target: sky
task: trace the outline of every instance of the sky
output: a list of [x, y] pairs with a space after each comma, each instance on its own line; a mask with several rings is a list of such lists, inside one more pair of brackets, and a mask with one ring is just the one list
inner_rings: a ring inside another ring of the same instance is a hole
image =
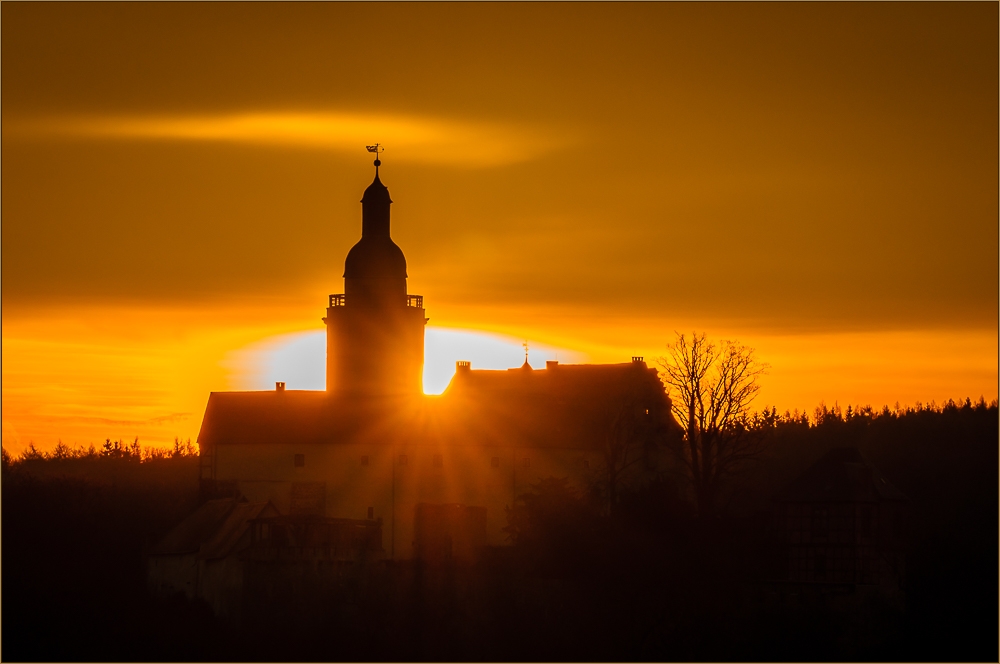
[[267, 388], [286, 375], [290, 388], [318, 389], [326, 297], [343, 291], [343, 260], [360, 235], [360, 196], [374, 174], [365, 144], [383, 143], [381, 175], [393, 198], [392, 234], [408, 259], [409, 292], [424, 295], [428, 317], [426, 391], [441, 391], [457, 358], [485, 368], [520, 365], [526, 339], [531, 361], [621, 362], [641, 354], [653, 365], [679, 331], [742, 341], [770, 366], [757, 405], [810, 411], [818, 404], [905, 404], [998, 395], [998, 6], [994, 3], [444, 3], [2, 3], [1, 12], [3, 445], [10, 450], [126, 438], [155, 446], [196, 437], [210, 391]]

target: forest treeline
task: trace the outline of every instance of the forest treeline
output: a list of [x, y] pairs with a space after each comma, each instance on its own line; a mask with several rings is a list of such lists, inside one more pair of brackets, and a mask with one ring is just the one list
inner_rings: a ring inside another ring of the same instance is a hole
[[38, 450], [32, 440], [25, 450], [15, 457], [3, 449], [2, 456], [4, 467], [10, 467], [16, 463], [26, 462], [30, 464], [42, 461], [95, 460], [99, 458], [110, 459], [120, 459], [138, 462], [146, 462], [171, 458], [198, 456], [198, 445], [192, 445], [190, 438], [183, 442], [176, 437], [172, 448], [140, 445], [138, 436], [131, 443], [120, 440], [113, 441], [108, 437], [99, 449], [92, 443], [86, 449], [81, 445], [74, 447], [67, 445], [60, 440], [51, 452]]
[[[2, 498], [4, 604], [2, 658], [9, 661], [416, 660], [731, 660], [826, 660], [993, 661], [997, 655], [998, 591], [998, 403], [970, 400], [883, 409], [819, 405], [812, 414], [759, 411], [749, 421], [764, 437], [763, 453], [729, 477], [717, 519], [699, 518], [683, 475], [667, 473], [654, 483], [622, 489], [616, 510], [558, 478], [546, 478], [510, 507], [506, 516], [512, 546], [492, 551], [475, 569], [462, 571], [395, 564], [339, 593], [335, 610], [326, 599], [300, 607], [276, 606], [259, 624], [237, 629], [216, 619], [205, 604], [182, 599], [154, 600], [146, 593], [143, 553], [199, 504], [197, 448], [177, 440], [172, 450], [146, 454], [137, 442], [108, 441], [96, 448], [3, 455]], [[768, 514], [774, 494], [832, 448], [857, 447], [909, 500], [906, 611], [878, 610], [860, 622], [822, 609], [761, 608], [751, 597], [771, 573], [774, 551], [768, 536]]]

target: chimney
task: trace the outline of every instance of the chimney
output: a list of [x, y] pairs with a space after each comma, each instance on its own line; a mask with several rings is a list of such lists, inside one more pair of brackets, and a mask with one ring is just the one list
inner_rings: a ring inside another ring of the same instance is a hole
[[277, 381], [275, 384], [275, 388], [277, 392], [281, 392], [285, 391], [285, 382], [281, 381]]
[[549, 360], [547, 361], [546, 362], [546, 370], [555, 370], [558, 365], [558, 361], [556, 360]]

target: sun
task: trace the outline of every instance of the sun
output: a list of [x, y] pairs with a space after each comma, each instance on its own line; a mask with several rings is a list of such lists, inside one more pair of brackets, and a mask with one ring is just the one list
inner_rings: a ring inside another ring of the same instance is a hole
[[[322, 330], [279, 335], [262, 340], [233, 352], [226, 364], [232, 367], [234, 388], [250, 390], [272, 389], [277, 381], [285, 382], [288, 389], [325, 390], [325, 367], [326, 333]], [[470, 362], [474, 368], [502, 370], [522, 365], [524, 358], [524, 340], [505, 335], [466, 329], [427, 327], [426, 331], [423, 382], [424, 393], [430, 395], [441, 394], [447, 387], [455, 371], [455, 363], [460, 360]], [[536, 368], [544, 367], [546, 361], [555, 360], [565, 363], [587, 362], [588, 357], [582, 352], [531, 341], [528, 362]]]

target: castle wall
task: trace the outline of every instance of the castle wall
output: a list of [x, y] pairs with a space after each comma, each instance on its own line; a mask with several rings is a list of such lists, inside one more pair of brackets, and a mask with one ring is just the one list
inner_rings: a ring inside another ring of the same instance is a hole
[[[463, 445], [413, 445], [336, 443], [304, 445], [276, 444], [218, 445], [215, 477], [220, 481], [235, 481], [241, 492], [252, 502], [271, 501], [282, 514], [292, 513], [298, 495], [298, 509], [311, 499], [313, 489], [322, 482], [321, 509], [317, 512], [327, 517], [383, 520], [383, 547], [388, 558], [405, 559], [413, 557], [415, 516], [418, 503], [459, 504], [486, 508], [487, 545], [507, 544], [505, 507], [512, 505], [516, 496], [530, 491], [530, 486], [547, 477], [568, 478], [571, 485], [584, 492], [597, 478], [601, 464], [600, 454], [595, 451]], [[302, 466], [296, 466], [296, 455], [301, 455]]]

